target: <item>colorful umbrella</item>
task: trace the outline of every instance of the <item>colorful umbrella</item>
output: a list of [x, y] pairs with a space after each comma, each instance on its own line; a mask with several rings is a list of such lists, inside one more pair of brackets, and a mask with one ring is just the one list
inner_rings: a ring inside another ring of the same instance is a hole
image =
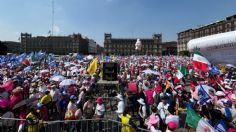
[[49, 71], [48, 69], [45, 69], [40, 71], [41, 74], [46, 73], [50, 72]]
[[73, 84], [77, 84], [76, 83], [73, 79], [66, 79], [64, 80], [58, 85], [63, 86], [68, 86]]
[[53, 81], [60, 82], [66, 79], [65, 78], [65, 77], [61, 75], [58, 75], [53, 77], [52, 76], [51, 81]]

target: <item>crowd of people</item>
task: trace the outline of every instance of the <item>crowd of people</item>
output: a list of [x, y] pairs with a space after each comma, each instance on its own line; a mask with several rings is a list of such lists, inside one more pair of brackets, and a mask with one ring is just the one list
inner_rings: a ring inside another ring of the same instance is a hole
[[[92, 56], [87, 57], [75, 56], [64, 56], [56, 60], [55, 66], [51, 67], [45, 63], [48, 61], [41, 61], [35, 64], [31, 63], [30, 58], [26, 64], [24, 59], [23, 63], [12, 65], [8, 63], [0, 62], [0, 118], [12, 118], [27, 119], [20, 121], [18, 129], [19, 132], [27, 130], [33, 132], [39, 129], [38, 124], [43, 121], [62, 120], [102, 119], [106, 113], [105, 98], [101, 97], [94, 98], [98, 89], [97, 83], [102, 77], [102, 62], [115, 62], [119, 64], [119, 69], [118, 78], [120, 90], [115, 91], [116, 95], [111, 97], [117, 100], [116, 109], [115, 111], [116, 115], [115, 119], [123, 124], [121, 132], [127, 132], [138, 131], [138, 128], [146, 129], [152, 132], [166, 131], [167, 132], [177, 131], [181, 128], [186, 128], [193, 131], [203, 131], [207, 132], [216, 131], [235, 131], [236, 119], [236, 111], [235, 107], [236, 101], [236, 84], [233, 78], [234, 65], [229, 65], [228, 70], [214, 68], [206, 72], [193, 65], [191, 57], [164, 56], [160, 57], [156, 56], [114, 56], [110, 57]], [[8, 120], [1, 125], [6, 126], [10, 129], [14, 122]], [[186, 119], [181, 117], [182, 113], [187, 113]], [[102, 130], [102, 122], [99, 122], [99, 130]], [[181, 69], [184, 69], [184, 73], [179, 76]]]

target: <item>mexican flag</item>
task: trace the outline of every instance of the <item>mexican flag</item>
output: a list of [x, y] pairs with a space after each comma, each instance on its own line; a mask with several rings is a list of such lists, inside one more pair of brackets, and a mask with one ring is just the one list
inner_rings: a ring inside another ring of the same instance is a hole
[[192, 108], [188, 107], [187, 110], [186, 122], [188, 126], [194, 129], [197, 129], [195, 130], [200, 132], [201, 131], [214, 132], [216, 131], [211, 125], [195, 112]]
[[35, 63], [38, 61], [37, 56], [36, 54], [38, 53], [32, 52], [30, 55], [30, 63], [34, 64]]
[[178, 83], [180, 80], [180, 79], [189, 74], [189, 72], [185, 66], [181, 66], [179, 70], [177, 71], [174, 81], [174, 83]]
[[208, 65], [210, 65], [210, 62], [198, 52], [195, 52], [193, 56], [193, 58], [192, 63], [194, 67], [202, 71], [207, 72], [208, 72]]

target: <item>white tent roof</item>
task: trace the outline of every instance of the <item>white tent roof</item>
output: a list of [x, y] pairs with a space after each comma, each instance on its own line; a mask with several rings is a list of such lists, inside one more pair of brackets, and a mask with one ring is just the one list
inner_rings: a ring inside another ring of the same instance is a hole
[[[201, 50], [208, 50], [209, 48], [213, 49], [211, 48], [221, 49], [222, 47], [222, 49], [228, 46], [232, 47], [236, 47], [236, 31], [232, 31], [230, 32], [222, 33], [208, 36], [195, 39], [190, 40], [188, 43], [188, 48], [191, 52], [192, 51], [197, 48], [199, 48]], [[233, 45], [230, 45], [231, 44]]]

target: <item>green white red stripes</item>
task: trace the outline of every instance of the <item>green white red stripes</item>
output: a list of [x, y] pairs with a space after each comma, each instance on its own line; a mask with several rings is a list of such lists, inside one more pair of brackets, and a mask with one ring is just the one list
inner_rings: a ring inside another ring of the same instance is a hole
[[177, 72], [175, 78], [174, 83], [178, 83], [180, 80], [180, 79], [189, 74], [189, 73], [185, 66], [181, 66], [179, 70]]
[[206, 72], [208, 72], [208, 65], [210, 65], [210, 62], [198, 52], [195, 52], [193, 58], [192, 62], [193, 66], [199, 70]]

